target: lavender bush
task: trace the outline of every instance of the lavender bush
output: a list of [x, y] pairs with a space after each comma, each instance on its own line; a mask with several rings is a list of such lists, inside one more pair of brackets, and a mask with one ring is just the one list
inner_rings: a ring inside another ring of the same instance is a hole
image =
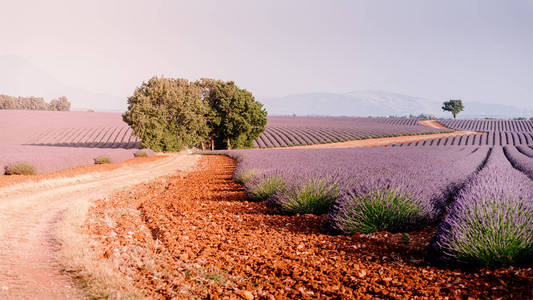
[[268, 200], [267, 205], [276, 209], [281, 213], [292, 214], [300, 213], [301, 214], [315, 214], [320, 215], [328, 212], [332, 205], [339, 195], [339, 187], [334, 178], [317, 178], [308, 179], [296, 178], [292, 178], [292, 182], [287, 182], [282, 189], [278, 189]]
[[510, 146], [504, 147], [504, 151], [507, 157], [513, 166], [517, 169], [521, 171], [525, 174], [531, 179], [533, 180], [533, 158], [530, 157], [518, 151], [517, 148]]
[[531, 158], [533, 158], [533, 148], [526, 146], [517, 146], [517, 149], [522, 153], [527, 156]]
[[99, 156], [94, 159], [94, 163], [97, 164], [110, 164], [111, 162], [111, 158], [107, 155], [102, 155], [100, 156]]
[[134, 157], [148, 157], [148, 155], [146, 151], [137, 151], [133, 153]]
[[[420, 210], [409, 223], [423, 225], [419, 220], [434, 219], [439, 217], [449, 200], [462, 185], [464, 181], [476, 171], [486, 157], [488, 148], [454, 147], [433, 148], [429, 150], [416, 148], [399, 149], [379, 147], [368, 149], [322, 149], [280, 150], [246, 150], [228, 151], [222, 152], [236, 158], [240, 161], [235, 174], [239, 178], [249, 170], [253, 170], [255, 178], [245, 185], [249, 197], [256, 200], [267, 198], [269, 205], [284, 213], [294, 213], [303, 212], [322, 213], [327, 212], [331, 214], [330, 219], [340, 221], [333, 207], [334, 202], [343, 203], [350, 199], [362, 199], [369, 195], [379, 195], [381, 190], [389, 190], [409, 192], [408, 200]], [[262, 187], [262, 181], [273, 176], [283, 181], [282, 190], [274, 191], [270, 182]], [[308, 203], [317, 203], [312, 205], [321, 207], [316, 209], [310, 209]], [[329, 189], [325, 182], [329, 182], [335, 189]], [[257, 191], [260, 197], [250, 193]], [[391, 209], [399, 209], [392, 204]], [[321, 194], [315, 198], [310, 197]]]
[[257, 173], [257, 171], [252, 169], [248, 169], [238, 168], [234, 171], [233, 178], [233, 180], [240, 184], [246, 185], [254, 179]]
[[433, 245], [445, 260], [478, 266], [498, 267], [530, 262], [533, 258], [533, 182], [523, 174], [512, 167], [505, 156], [501, 147], [494, 147], [485, 167], [466, 184], [451, 207], [449, 212], [441, 224]]
[[34, 175], [36, 172], [36, 167], [26, 162], [16, 162], [5, 167], [5, 174], [8, 175]]
[[346, 234], [352, 234], [356, 232], [365, 233], [370, 233], [380, 231], [386, 231], [395, 232], [408, 230], [414, 226], [422, 225], [429, 220], [429, 216], [423, 202], [417, 201], [416, 196], [394, 189], [385, 189], [376, 189], [365, 194], [347, 193], [341, 198], [332, 214], [330, 214], [328, 222], [332, 228]]
[[273, 175], [262, 176], [253, 180], [248, 181], [245, 185], [245, 191], [246, 189], [248, 199], [252, 201], [263, 201], [268, 199], [273, 196], [276, 192], [285, 190], [285, 185], [284, 180], [281, 176]]

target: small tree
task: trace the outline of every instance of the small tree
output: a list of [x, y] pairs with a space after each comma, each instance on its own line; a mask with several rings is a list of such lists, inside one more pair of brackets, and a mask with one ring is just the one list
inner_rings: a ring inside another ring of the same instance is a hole
[[70, 111], [71, 104], [65, 96], [63, 96], [56, 99], [52, 99], [50, 102], [49, 106], [49, 110], [54, 111]]
[[459, 100], [453, 100], [445, 101], [443, 104], [443, 108], [442, 106], [443, 111], [450, 111], [452, 114], [454, 119], [455, 119], [457, 114], [465, 109], [464, 108], [462, 101], [462, 100], [457, 99]]
[[267, 112], [263, 107], [261, 103], [257, 102], [251, 93], [245, 89], [241, 89], [235, 85], [232, 81], [228, 82], [216, 81], [203, 79], [200, 84], [206, 86], [208, 91], [205, 95], [204, 101], [206, 102], [209, 108], [208, 119], [208, 123], [211, 131], [210, 135], [212, 142], [212, 147], [229, 149], [234, 148], [244, 148], [251, 147], [253, 142], [265, 129]]
[[188, 146], [195, 145], [207, 137], [208, 129], [205, 117], [208, 110], [202, 99], [202, 90], [197, 85], [190, 83], [185, 79], [178, 79], [153, 77], [136, 89], [133, 96], [128, 99], [128, 110], [123, 116], [123, 120], [130, 125], [133, 131], [141, 140], [141, 147], [159, 151], [178, 151]]

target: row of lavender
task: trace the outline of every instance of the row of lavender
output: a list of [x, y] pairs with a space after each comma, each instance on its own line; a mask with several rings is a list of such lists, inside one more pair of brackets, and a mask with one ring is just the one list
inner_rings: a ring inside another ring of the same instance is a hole
[[481, 131], [498, 131], [521, 132], [533, 132], [533, 120], [487, 120], [465, 119], [448, 119], [439, 121], [446, 127], [458, 130]]
[[373, 118], [333, 117], [269, 117], [265, 131], [254, 141], [254, 148], [286, 147], [289, 146], [318, 144], [379, 137], [387, 137], [403, 135], [412, 135], [443, 132], [446, 132], [450, 130], [436, 129], [419, 124], [417, 119]]
[[460, 135], [444, 137], [403, 143], [391, 145], [391, 146], [404, 147], [422, 146], [426, 147], [433, 146], [494, 146], [496, 145], [501, 146], [512, 145], [516, 146], [521, 145], [533, 145], [533, 132], [507, 132], [499, 131], [501, 132], [491, 131], [493, 132], [488, 132], [472, 134]]
[[[533, 156], [529, 157], [519, 152], [513, 147], [505, 147], [503, 152], [501, 147], [494, 147], [484, 168], [469, 180], [460, 192], [440, 226], [432, 247], [442, 254], [444, 260], [470, 264], [481, 264], [492, 267], [512, 265], [533, 262]], [[528, 173], [529, 178], [523, 173], [512, 167], [509, 160], [518, 168]]]
[[[439, 221], [446, 216], [433, 246], [443, 258], [453, 258], [460, 262], [472, 262], [487, 265], [504, 265], [523, 262], [522, 257], [533, 249], [533, 209], [531, 205], [533, 189], [532, 181], [511, 166], [501, 147], [448, 147], [424, 148], [381, 148], [368, 149], [327, 149], [231, 151], [225, 153], [240, 161], [234, 178], [244, 184], [250, 200], [266, 200], [268, 205], [282, 213], [301, 213], [328, 214], [328, 225], [332, 230], [350, 234], [356, 232], [366, 233], [380, 231], [408, 231]], [[531, 172], [532, 158], [512, 147], [506, 147], [505, 152], [515, 167]], [[481, 256], [474, 252], [465, 253], [477, 240], [471, 237], [487, 230], [495, 234], [486, 237], [480, 249], [489, 255]], [[493, 212], [479, 211], [479, 206], [473, 206], [468, 212], [461, 209], [473, 198], [492, 204]], [[506, 217], [513, 221], [523, 221], [519, 231], [508, 231], [509, 222], [496, 223]], [[477, 217], [477, 223], [468, 218], [462, 223], [458, 221], [465, 213]], [[500, 203], [501, 199], [516, 205], [510, 208]], [[480, 178], [490, 178], [494, 184], [488, 186]], [[459, 247], [456, 239], [464, 237], [463, 246]], [[487, 229], [488, 224], [496, 227]], [[453, 203], [448, 213], [449, 203]], [[523, 209], [519, 213], [516, 207]], [[483, 167], [488, 156], [488, 163]], [[481, 259], [475, 260], [477, 254]], [[465, 239], [472, 244], [467, 245]]]
[[107, 156], [113, 162], [118, 162], [133, 158], [138, 149], [139, 141], [133, 134], [128, 125], [124, 123], [120, 113], [75, 112], [28, 111], [6, 110], [0, 110], [0, 176], [12, 166], [21, 163], [32, 166], [36, 173], [45, 173], [94, 163], [96, 157]]
[[140, 144], [140, 139], [134, 135], [132, 129], [126, 125], [119, 127], [109, 127], [55, 128], [48, 129], [34, 136], [27, 140], [26, 144], [45, 146], [82, 147], [93, 148], [121, 148], [126, 149], [139, 148]]

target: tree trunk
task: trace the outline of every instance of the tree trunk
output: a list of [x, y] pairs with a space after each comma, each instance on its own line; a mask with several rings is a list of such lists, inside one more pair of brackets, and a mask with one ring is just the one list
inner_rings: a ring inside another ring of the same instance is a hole
[[212, 136], [210, 136], [210, 140], [211, 148], [212, 152], [214, 149], [214, 137]]
[[205, 145], [205, 141], [201, 141], [202, 152], [203, 151], [207, 150], [206, 149]]
[[227, 149], [230, 150], [231, 150], [231, 146], [229, 136], [227, 139]]
[[456, 113], [454, 112], [452, 112], [453, 118], [456, 119]]

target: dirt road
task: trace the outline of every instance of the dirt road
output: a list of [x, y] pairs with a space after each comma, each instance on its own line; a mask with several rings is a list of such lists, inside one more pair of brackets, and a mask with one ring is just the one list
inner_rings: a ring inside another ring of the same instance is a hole
[[375, 138], [334, 143], [319, 144], [300, 146], [289, 147], [283, 148], [271, 148], [274, 149], [301, 149], [314, 148], [318, 149], [323, 148], [345, 148], [366, 147], [381, 146], [423, 140], [427, 140], [451, 136], [472, 134], [476, 134], [476, 132], [464, 131], [454, 131], [456, 132], [446, 133], [427, 134], [421, 135], [403, 136], [380, 138]]
[[70, 278], [59, 271], [54, 253], [57, 246], [53, 233], [54, 227], [64, 210], [78, 203], [105, 197], [108, 193], [178, 171], [191, 169], [200, 156], [181, 154], [169, 154], [166, 158], [142, 164], [128, 165], [112, 171], [86, 174], [68, 178], [60, 178], [37, 182], [24, 183], [0, 188], [0, 299], [75, 299], [84, 297], [73, 286]]
[[[439, 133], [416, 135], [409, 135], [393, 137], [374, 138], [359, 140], [354, 140], [342, 142], [321, 144], [287, 147], [292, 149], [323, 148], [347, 148], [364, 147], [381, 146], [401, 143], [440, 138], [451, 136], [461, 135], [476, 134], [476, 132], [466, 131], [453, 131], [455, 132], [443, 133]], [[443, 129], [449, 129], [435, 120], [422, 120], [418, 122], [422, 125], [434, 128]], [[275, 149], [288, 149], [286, 148], [272, 148]]]
[[435, 120], [421, 120], [420, 119], [419, 124], [430, 127], [434, 128], [443, 129], [449, 129], [437, 121]]

